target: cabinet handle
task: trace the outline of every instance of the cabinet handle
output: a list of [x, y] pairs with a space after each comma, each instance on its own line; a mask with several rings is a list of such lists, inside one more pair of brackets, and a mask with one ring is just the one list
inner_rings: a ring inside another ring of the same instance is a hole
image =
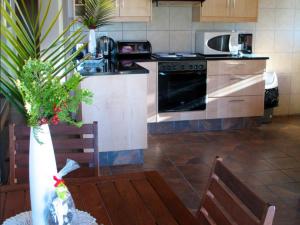
[[236, 76], [231, 78], [229, 79], [231, 80], [244, 80], [248, 78], [244, 77], [240, 77]]
[[120, 7], [124, 8], [125, 6], [125, 0], [122, 0], [122, 6]]
[[246, 63], [240, 62], [226, 62], [227, 65], [246, 65]]
[[233, 8], [235, 8], [236, 4], [236, 0], [233, 0]]
[[227, 8], [229, 8], [230, 4], [230, 0], [227, 0], [226, 7]]
[[243, 102], [246, 100], [242, 99], [236, 99], [235, 100], [231, 100], [228, 102], [232, 103]]
[[119, 0], [115, 0], [115, 7], [118, 8], [119, 6]]

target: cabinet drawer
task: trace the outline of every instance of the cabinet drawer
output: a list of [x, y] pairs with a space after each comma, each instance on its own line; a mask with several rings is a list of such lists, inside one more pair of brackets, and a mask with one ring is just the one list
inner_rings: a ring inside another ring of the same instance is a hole
[[264, 97], [263, 95], [261, 96], [248, 96], [234, 97], [212, 98], [208, 98], [208, 101], [206, 113], [206, 119], [221, 118], [246, 117], [262, 116], [264, 111]]
[[263, 95], [264, 93], [264, 82], [263, 75], [221, 75], [217, 76], [209, 76], [207, 79], [208, 84], [207, 85], [207, 91], [208, 97], [219, 97], [232, 96], [255, 95]]
[[213, 75], [232, 75], [230, 74], [237, 75], [248, 75], [250, 74], [255, 75], [262, 74], [265, 72], [266, 64], [266, 60], [222, 60], [218, 61], [208, 61], [208, 63], [207, 72], [208, 76]]

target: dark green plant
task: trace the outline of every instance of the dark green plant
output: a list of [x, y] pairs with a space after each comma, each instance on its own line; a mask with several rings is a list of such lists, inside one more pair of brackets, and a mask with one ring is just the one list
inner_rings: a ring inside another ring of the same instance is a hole
[[115, 10], [114, 2], [111, 0], [85, 0], [84, 7], [84, 12], [82, 16], [81, 17], [81, 21], [84, 25], [90, 29], [95, 29], [102, 26], [107, 25], [112, 18], [113, 18], [113, 14]]
[[[12, 0], [15, 8], [6, 0], [1, 0], [1, 40], [0, 44], [1, 52], [0, 77], [0, 91], [21, 113], [27, 120], [29, 125], [37, 125], [43, 117], [50, 118], [51, 104], [61, 104], [64, 100], [50, 100], [53, 95], [58, 95], [62, 94], [61, 89], [70, 85], [75, 88], [75, 93], [78, 89], [71, 82], [77, 83], [83, 79], [76, 75], [60, 87], [57, 83], [64, 82], [61, 80], [74, 71], [77, 66], [74, 62], [75, 57], [86, 47], [86, 43], [74, 53], [73, 50], [77, 44], [83, 41], [85, 37], [82, 26], [73, 32], [70, 32], [70, 28], [77, 23], [77, 20], [72, 21], [64, 31], [49, 45], [43, 49], [42, 48], [46, 39], [58, 20], [62, 11], [62, 7], [54, 16], [48, 27], [45, 26], [45, 22], [48, 18], [52, 0], [39, 1], [39, 8], [33, 7], [35, 1], [31, 0], [32, 7], [28, 8], [26, 4], [27, 0]], [[65, 111], [60, 112], [61, 119], [71, 123]], [[37, 102], [35, 106], [33, 100], [38, 97], [38, 93], [43, 96], [43, 102]], [[75, 110], [73, 106], [66, 111], [71, 112]], [[63, 95], [70, 95], [70, 92], [65, 91]], [[31, 93], [34, 89], [37, 93]], [[29, 109], [29, 101], [32, 104]], [[71, 101], [69, 106], [74, 105]], [[50, 101], [48, 105], [46, 99]], [[72, 90], [69, 86], [68, 91]], [[31, 84], [28, 82], [36, 82]], [[58, 87], [58, 92], [55, 91]], [[64, 96], [65, 100], [68, 97]], [[50, 88], [55, 84], [52, 89]]]
[[53, 70], [54, 70], [50, 63], [42, 62], [41, 60], [33, 59], [29, 59], [25, 64], [19, 77], [16, 81], [16, 85], [23, 99], [28, 120], [27, 119], [28, 125], [34, 127], [39, 125], [51, 123], [55, 125], [60, 121], [61, 121], [80, 126], [81, 122], [75, 122], [70, 115], [76, 112], [80, 102], [91, 103], [92, 94], [87, 90], [79, 88], [79, 85], [83, 78], [77, 73], [74, 73], [69, 79], [62, 83], [58, 77], [52, 77]]

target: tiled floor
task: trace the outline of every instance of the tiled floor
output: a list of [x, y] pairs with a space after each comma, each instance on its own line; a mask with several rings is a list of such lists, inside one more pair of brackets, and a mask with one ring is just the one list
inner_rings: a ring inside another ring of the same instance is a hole
[[141, 170], [142, 169], [153, 169], [159, 171], [179, 196], [188, 208], [195, 212], [199, 204], [204, 187], [207, 181], [208, 174], [213, 160], [216, 155], [223, 157], [228, 167], [259, 195], [267, 201], [273, 203], [277, 206], [277, 210], [274, 225], [292, 225], [300, 224], [300, 117], [281, 117], [275, 118], [272, 124], [264, 125], [258, 128], [242, 130], [215, 132], [149, 136], [149, 149], [145, 151], [145, 164], [142, 166], [123, 166], [104, 169], [106, 173], [116, 173]]

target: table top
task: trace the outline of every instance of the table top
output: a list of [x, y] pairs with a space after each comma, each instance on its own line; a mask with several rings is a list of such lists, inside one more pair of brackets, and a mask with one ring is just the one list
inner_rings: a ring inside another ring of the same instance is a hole
[[[98, 224], [111, 225], [199, 225], [199, 223], [191, 213], [184, 205], [159, 174], [154, 171], [148, 171], [146, 172], [89, 178], [66, 179], [66, 183], [72, 195], [75, 202], [76, 208], [87, 212], [97, 219]], [[0, 225], [5, 219], [30, 209], [29, 185], [7, 185], [5, 186], [0, 186]]]

